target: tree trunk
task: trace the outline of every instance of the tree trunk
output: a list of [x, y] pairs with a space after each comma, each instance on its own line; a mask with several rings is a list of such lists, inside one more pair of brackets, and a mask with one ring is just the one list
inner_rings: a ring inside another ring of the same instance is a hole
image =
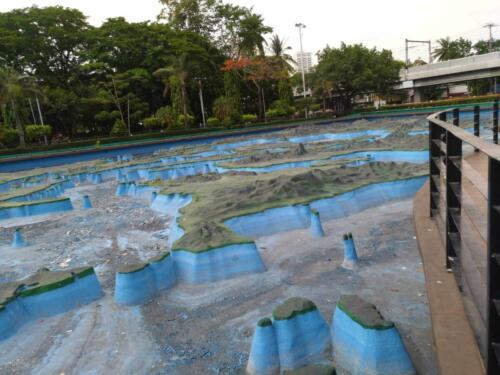
[[267, 119], [266, 106], [264, 90], [264, 88], [261, 89], [262, 95], [263, 111], [264, 118], [264, 122], [267, 123]]
[[124, 114], [123, 113], [119, 99], [115, 83], [114, 77], [112, 77], [112, 81], [114, 92], [113, 97], [118, 110], [119, 110], [122, 122], [125, 124]]
[[16, 125], [16, 129], [19, 135], [20, 144], [21, 148], [26, 148], [24, 128], [23, 130], [23, 128], [17, 112], [15, 103], [14, 99], [11, 99], [11, 102], [13, 109], [15, 120]]
[[263, 121], [264, 117], [262, 109], [262, 103], [261, 88], [259, 84], [258, 83], [254, 81], [254, 83], [257, 88], [258, 107], [259, 113], [259, 119]]
[[[35, 96], [38, 110], [40, 119], [41, 125], [44, 125], [44, 122], [41, 109], [40, 103], [38, 97], [38, 96], [35, 92]], [[31, 101], [30, 104], [31, 106]]]
[[187, 100], [186, 96], [187, 96], [185, 84], [183, 82], [181, 89], [183, 106], [184, 120], [184, 125], [187, 130], [188, 125], [187, 108]]

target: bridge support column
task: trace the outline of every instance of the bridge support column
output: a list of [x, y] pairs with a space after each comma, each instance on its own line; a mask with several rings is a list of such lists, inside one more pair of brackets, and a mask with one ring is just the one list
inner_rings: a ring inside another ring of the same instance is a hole
[[409, 101], [415, 103], [421, 102], [423, 100], [422, 89], [420, 88], [414, 88], [409, 91]]

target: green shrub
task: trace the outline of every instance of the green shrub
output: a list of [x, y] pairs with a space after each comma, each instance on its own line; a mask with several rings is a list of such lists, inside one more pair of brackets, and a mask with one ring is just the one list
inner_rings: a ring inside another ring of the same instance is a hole
[[219, 119], [215, 117], [211, 117], [207, 119], [207, 126], [210, 127], [217, 127], [221, 126], [221, 123]]
[[9, 147], [14, 147], [19, 145], [19, 137], [18, 133], [15, 129], [9, 128], [0, 128], [0, 141], [4, 146]]
[[128, 130], [123, 120], [117, 119], [119, 120], [116, 120], [110, 133], [111, 136], [117, 136], [124, 135], [128, 134]]
[[253, 114], [244, 114], [241, 119], [243, 123], [247, 124], [252, 123], [256, 123], [257, 121], [257, 115]]
[[216, 117], [226, 126], [239, 121], [241, 117], [236, 104], [234, 100], [229, 97], [224, 96], [216, 99], [213, 105], [213, 112], [215, 117]]
[[[177, 126], [176, 129], [183, 128], [185, 127], [184, 116], [183, 114], [182, 114], [178, 116]], [[187, 117], [187, 125], [188, 127], [192, 127], [194, 125], [195, 121], [193, 116], [188, 114]]]
[[146, 118], [143, 121], [144, 127], [149, 130], [152, 129], [156, 129], [161, 128], [161, 124], [162, 125], [160, 121], [157, 117], [153, 116]]
[[172, 128], [176, 128], [177, 124], [178, 116], [178, 114], [174, 108], [170, 106], [166, 106], [158, 109], [154, 117], [156, 117], [160, 123], [160, 127], [171, 129]]
[[295, 108], [288, 103], [287, 101], [283, 100], [275, 100], [277, 101], [273, 102], [270, 108], [270, 111], [275, 110], [278, 116], [288, 116], [294, 113], [295, 112]]
[[311, 104], [309, 108], [309, 110], [315, 112], [320, 110], [321, 109], [321, 105], [319, 104]]
[[276, 109], [272, 109], [266, 112], [266, 116], [268, 120], [271, 119], [275, 119], [281, 116], [280, 111]]
[[49, 125], [27, 125], [25, 128], [26, 138], [31, 142], [38, 142], [42, 140], [42, 139], [47, 140], [47, 138], [49, 138], [52, 133], [52, 127]]

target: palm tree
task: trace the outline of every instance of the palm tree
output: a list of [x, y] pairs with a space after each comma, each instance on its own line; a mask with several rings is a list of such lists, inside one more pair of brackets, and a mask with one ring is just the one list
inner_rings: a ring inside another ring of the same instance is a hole
[[435, 48], [433, 54], [434, 58], [435, 58], [441, 61], [449, 60], [453, 52], [453, 43], [448, 36], [447, 38], [442, 38], [437, 41], [439, 47]]
[[291, 47], [285, 45], [285, 41], [276, 34], [271, 37], [270, 49], [272, 56], [278, 59], [283, 67], [289, 74], [293, 69], [293, 65], [296, 64], [291, 55], [288, 54], [287, 51], [291, 50]]
[[[165, 86], [164, 95], [166, 95], [170, 90], [171, 96], [175, 94], [175, 90], [179, 89], [180, 93], [182, 109], [184, 117], [184, 125], [186, 129], [188, 125], [188, 107], [187, 84], [193, 65], [187, 53], [182, 53], [182, 54], [171, 59], [171, 64], [164, 68], [159, 69], [153, 74], [156, 76], [161, 78]], [[175, 106], [175, 102], [171, 104]]]
[[261, 15], [248, 12], [240, 22], [240, 26], [239, 39], [240, 39], [239, 48], [240, 53], [249, 56], [253, 56], [257, 53], [261, 56], [265, 55], [264, 47], [267, 43], [264, 36], [272, 31], [272, 28], [264, 25], [264, 21]]
[[449, 36], [447, 38], [442, 38], [437, 41], [439, 47], [434, 50], [434, 57], [435, 57], [442, 61], [454, 59], [461, 58], [472, 55], [472, 41], [462, 38], [454, 40], [450, 40]]
[[9, 106], [14, 120], [15, 126], [19, 136], [20, 146], [24, 148], [26, 146], [24, 129], [21, 120], [21, 109], [19, 105], [20, 99], [27, 94], [36, 92], [36, 90], [33, 81], [30, 77], [24, 75], [20, 75], [14, 70], [10, 68], [0, 69], [0, 105], [3, 107], [4, 121], [8, 122], [8, 116], [6, 116], [7, 110], [5, 109]]

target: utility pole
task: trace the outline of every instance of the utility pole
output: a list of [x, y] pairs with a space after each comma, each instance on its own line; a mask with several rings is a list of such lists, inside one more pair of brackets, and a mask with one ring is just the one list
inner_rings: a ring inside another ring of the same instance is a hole
[[306, 94], [306, 83], [305, 79], [304, 60], [304, 55], [302, 37], [302, 29], [306, 28], [306, 26], [305, 25], [301, 23], [297, 23], [295, 26], [299, 29], [300, 46], [301, 62], [301, 68], [303, 87], [303, 91], [305, 110], [305, 118], [307, 121], [308, 117], [308, 110]]
[[405, 39], [405, 65], [407, 69], [409, 65], [409, 48], [408, 39]]
[[492, 23], [488, 23], [483, 26], [484, 28], [488, 28], [489, 30], [489, 52], [492, 52], [493, 42], [493, 37], [492, 30], [493, 28], [499, 26], [496, 24]]
[[[493, 48], [493, 35], [492, 30], [493, 28], [499, 26], [496, 24], [492, 23], [488, 23], [482, 27], [490, 29], [489, 30], [489, 36], [488, 49], [490, 53], [492, 52]], [[493, 88], [492, 92], [496, 94], [497, 84], [497, 79], [495, 76], [492, 81]]]

